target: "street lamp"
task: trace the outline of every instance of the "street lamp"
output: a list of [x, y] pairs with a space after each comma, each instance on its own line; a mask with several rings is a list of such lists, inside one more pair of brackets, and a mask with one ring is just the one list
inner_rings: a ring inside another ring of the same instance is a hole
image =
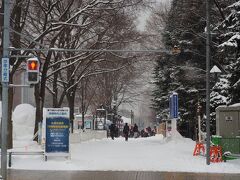
[[222, 72], [215, 64], [212, 69], [211, 68], [210, 73], [214, 74], [214, 79], [216, 82], [218, 74], [220, 74]]

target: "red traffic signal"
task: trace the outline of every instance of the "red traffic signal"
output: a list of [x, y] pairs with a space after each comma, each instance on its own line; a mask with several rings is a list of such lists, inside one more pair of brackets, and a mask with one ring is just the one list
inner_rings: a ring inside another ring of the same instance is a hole
[[39, 81], [39, 60], [36, 58], [31, 58], [27, 60], [27, 83], [30, 84], [37, 84]]
[[37, 58], [31, 58], [27, 60], [27, 70], [30, 71], [39, 71], [39, 62]]
[[28, 61], [28, 70], [38, 70], [38, 61]]

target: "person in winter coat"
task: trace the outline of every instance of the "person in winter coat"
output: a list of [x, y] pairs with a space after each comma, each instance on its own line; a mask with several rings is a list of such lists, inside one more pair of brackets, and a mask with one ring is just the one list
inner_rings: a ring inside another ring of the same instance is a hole
[[114, 139], [115, 134], [116, 130], [116, 127], [114, 123], [112, 123], [109, 127], [110, 132], [110, 136], [112, 139], [113, 141]]
[[133, 128], [134, 138], [137, 138], [138, 136], [138, 127], [136, 123], [135, 123]]
[[129, 129], [128, 123], [125, 123], [123, 130], [123, 133], [125, 137], [125, 141], [128, 141]]
[[129, 129], [129, 137], [132, 137], [130, 138], [134, 137], [134, 135], [133, 126], [130, 126]]

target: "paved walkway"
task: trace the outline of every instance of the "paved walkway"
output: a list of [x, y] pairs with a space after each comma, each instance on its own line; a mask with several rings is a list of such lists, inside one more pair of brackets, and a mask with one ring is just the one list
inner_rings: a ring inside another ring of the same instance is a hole
[[195, 173], [163, 172], [155, 172], [121, 171], [46, 171], [24, 170], [14, 170], [12, 169], [8, 171], [8, 180], [240, 180], [240, 174], [225, 174], [203, 173]]

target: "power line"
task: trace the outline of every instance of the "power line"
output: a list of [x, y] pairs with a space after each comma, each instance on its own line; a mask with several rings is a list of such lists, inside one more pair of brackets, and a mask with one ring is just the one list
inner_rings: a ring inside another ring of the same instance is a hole
[[150, 49], [136, 50], [114, 49], [73, 49], [55, 48], [46, 48], [40, 49], [32, 48], [34, 49], [24, 48], [16, 48], [12, 47], [8, 49], [13, 52], [14, 51], [45, 51], [43, 52], [51, 51], [64, 52], [62, 51], [69, 52], [121, 52], [138, 53], [166, 53], [173, 54], [172, 51], [167, 50], [163, 49]]

